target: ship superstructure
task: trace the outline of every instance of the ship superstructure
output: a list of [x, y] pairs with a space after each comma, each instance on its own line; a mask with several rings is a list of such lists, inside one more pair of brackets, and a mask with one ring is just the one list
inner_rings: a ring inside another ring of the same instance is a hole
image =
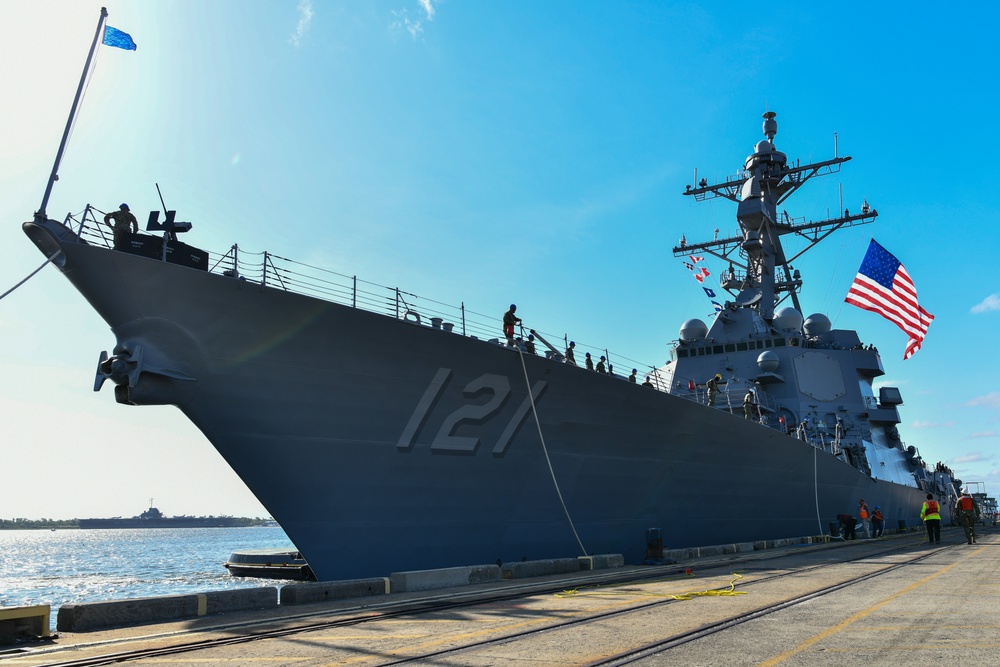
[[[712, 185], [704, 179], [683, 193], [699, 200], [722, 197], [737, 203], [736, 215], [741, 235], [699, 243], [682, 243], [672, 250], [677, 257], [711, 255], [729, 264], [720, 277], [719, 287], [730, 295], [711, 326], [696, 318], [683, 323], [670, 362], [662, 370], [672, 394], [707, 401], [706, 380], [720, 374], [719, 403], [742, 414], [745, 402], [752, 403], [752, 417], [762, 424], [792, 434], [874, 478], [907, 485], [915, 483], [953, 496], [954, 486], [927, 469], [915, 448], [903, 445], [897, 427], [902, 396], [898, 388], [881, 386], [876, 397], [872, 382], [884, 373], [881, 357], [873, 343], [865, 344], [854, 331], [832, 329], [830, 318], [819, 312], [804, 317], [799, 298], [803, 278], [791, 263], [838, 229], [874, 222], [879, 214], [865, 201], [854, 215], [847, 208], [836, 218], [813, 221], [789, 216], [785, 201], [812, 177], [835, 173], [851, 157], [839, 157], [806, 165], [792, 164], [773, 142], [777, 131], [776, 112], [764, 113], [764, 139], [757, 143], [737, 177]], [[789, 257], [781, 241], [787, 234], [806, 241], [805, 247]]]

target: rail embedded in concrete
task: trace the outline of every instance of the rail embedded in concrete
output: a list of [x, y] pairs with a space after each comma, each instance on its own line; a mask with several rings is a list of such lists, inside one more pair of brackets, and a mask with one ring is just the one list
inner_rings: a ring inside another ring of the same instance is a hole
[[[249, 611], [304, 604], [499, 582], [505, 580], [538, 577], [624, 567], [624, 557], [620, 554], [601, 554], [572, 558], [515, 562], [498, 565], [480, 565], [394, 573], [390, 577], [324, 582], [294, 583], [282, 585], [280, 591], [275, 587], [251, 588], [198, 594], [154, 597], [65, 605], [58, 610], [57, 629], [63, 632], [80, 632], [174, 621], [228, 612]], [[784, 547], [835, 542], [840, 540], [827, 535], [812, 536], [679, 549], [666, 549], [661, 553], [665, 563]]]

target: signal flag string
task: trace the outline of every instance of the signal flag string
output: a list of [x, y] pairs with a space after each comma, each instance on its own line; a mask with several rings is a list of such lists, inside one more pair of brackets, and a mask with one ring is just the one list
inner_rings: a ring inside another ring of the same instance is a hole
[[715, 312], [722, 312], [723, 306], [716, 301], [716, 293], [711, 288], [707, 287], [703, 284], [705, 279], [711, 275], [708, 269], [704, 266], [698, 268], [696, 265], [700, 262], [704, 261], [704, 257], [695, 255], [690, 255], [686, 258], [690, 260], [682, 259], [684, 266], [689, 270], [696, 281], [700, 284], [713, 305]]

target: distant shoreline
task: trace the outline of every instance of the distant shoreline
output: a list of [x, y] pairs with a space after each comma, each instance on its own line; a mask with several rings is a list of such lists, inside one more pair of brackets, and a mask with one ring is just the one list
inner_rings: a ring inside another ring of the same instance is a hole
[[[45, 519], [33, 520], [21, 518], [9, 519], [0, 519], [0, 530], [37, 530], [41, 529], [62, 530], [81, 530], [78, 519], [59, 520]], [[241, 517], [225, 517], [228, 521], [232, 521], [234, 525], [229, 527], [265, 527], [279, 525], [272, 519]], [[212, 519], [217, 517], [207, 516], [209, 517], [195, 517], [202, 519]], [[185, 528], [182, 524], [170, 527]], [[125, 528], [134, 528], [133, 525]], [[113, 530], [119, 528], [106, 528]], [[182, 517], [186, 518], [196, 518], [194, 517]]]

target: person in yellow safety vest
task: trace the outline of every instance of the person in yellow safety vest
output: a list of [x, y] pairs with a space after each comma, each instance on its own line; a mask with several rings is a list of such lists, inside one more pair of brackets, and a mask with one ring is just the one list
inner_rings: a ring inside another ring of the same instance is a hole
[[934, 500], [933, 494], [927, 493], [927, 500], [923, 503], [920, 515], [921, 519], [924, 521], [928, 537], [929, 544], [940, 544], [940, 507], [938, 502]]
[[968, 545], [976, 542], [975, 525], [980, 516], [979, 508], [977, 504], [971, 496], [969, 491], [966, 489], [959, 500], [957, 506], [960, 522], [964, 529]]
[[864, 499], [860, 499], [859, 504], [859, 515], [865, 535], [866, 540], [871, 538], [870, 523], [870, 518], [869, 511]]

